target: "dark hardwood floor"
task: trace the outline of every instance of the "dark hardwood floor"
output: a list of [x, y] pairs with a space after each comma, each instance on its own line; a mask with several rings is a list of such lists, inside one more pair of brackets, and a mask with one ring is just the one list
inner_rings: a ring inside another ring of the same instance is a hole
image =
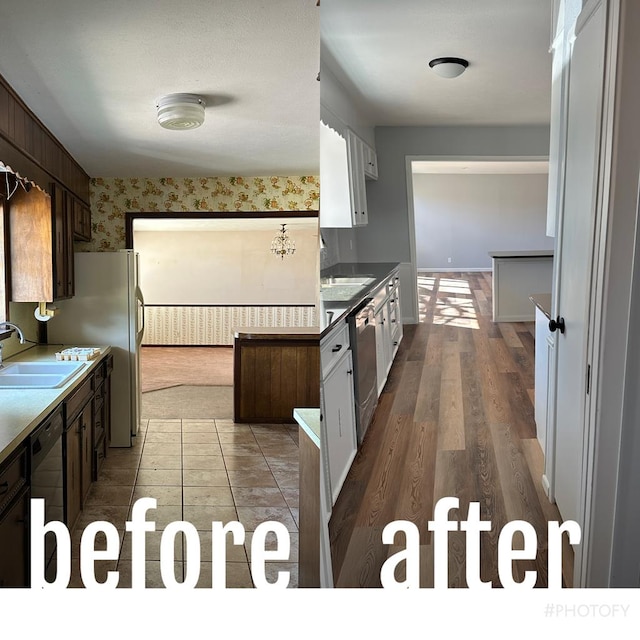
[[[479, 503], [481, 520], [491, 520], [491, 530], [480, 534], [480, 580], [501, 588], [497, 559], [498, 536], [507, 522], [521, 519], [531, 524], [538, 536], [537, 559], [513, 561], [513, 580], [522, 581], [525, 571], [537, 571], [536, 587], [547, 586], [547, 521], [561, 521], [557, 507], [549, 502], [541, 486], [543, 455], [536, 437], [534, 414], [534, 323], [492, 323], [491, 273], [420, 274], [418, 281], [420, 324], [405, 326], [404, 337], [371, 424], [334, 507], [329, 527], [335, 587], [381, 587], [380, 570], [387, 557], [404, 548], [403, 535], [396, 537], [397, 546], [382, 544], [382, 530], [389, 521], [408, 520], [416, 525], [420, 533], [420, 587], [433, 587], [433, 533], [426, 527], [438, 499], [449, 496], [459, 498], [459, 509], [450, 511], [449, 520], [467, 520], [470, 501]], [[451, 531], [448, 538], [448, 586], [467, 587], [465, 531]], [[570, 587], [573, 560], [572, 549], [563, 541], [563, 584]], [[396, 579], [403, 579], [404, 562], [396, 570]], [[513, 548], [522, 548], [522, 537], [515, 536]]]

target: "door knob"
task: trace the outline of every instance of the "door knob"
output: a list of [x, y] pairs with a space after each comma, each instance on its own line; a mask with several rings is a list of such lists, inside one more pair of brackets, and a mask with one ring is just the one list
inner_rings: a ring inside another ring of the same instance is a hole
[[563, 317], [558, 316], [556, 320], [551, 319], [549, 323], [549, 330], [554, 333], [558, 328], [563, 335], [565, 331], [565, 321]]

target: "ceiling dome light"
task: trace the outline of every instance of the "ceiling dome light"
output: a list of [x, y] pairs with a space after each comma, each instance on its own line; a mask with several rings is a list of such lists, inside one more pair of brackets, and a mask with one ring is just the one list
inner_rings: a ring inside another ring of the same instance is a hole
[[177, 93], [168, 95], [158, 98], [156, 102], [158, 123], [164, 128], [174, 130], [184, 130], [197, 128], [204, 122], [205, 108], [205, 101], [201, 96], [185, 93]]
[[429, 62], [429, 67], [438, 75], [445, 78], [454, 78], [461, 75], [469, 65], [468, 61], [460, 58], [450, 57], [443, 57], [439, 58], [435, 58]]

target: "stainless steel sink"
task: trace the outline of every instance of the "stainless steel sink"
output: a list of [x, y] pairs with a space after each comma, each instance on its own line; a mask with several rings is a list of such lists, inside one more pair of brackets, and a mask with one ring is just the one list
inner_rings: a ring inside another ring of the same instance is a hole
[[79, 362], [58, 361], [54, 362], [20, 362], [5, 364], [0, 370], [0, 388], [56, 388], [62, 386], [72, 378], [82, 369], [86, 366], [86, 362]]

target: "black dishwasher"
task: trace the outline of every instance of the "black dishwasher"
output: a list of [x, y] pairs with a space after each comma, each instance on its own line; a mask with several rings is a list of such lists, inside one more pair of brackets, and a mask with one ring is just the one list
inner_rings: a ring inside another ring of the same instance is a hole
[[[64, 481], [62, 446], [62, 436], [64, 428], [62, 413], [60, 408], [50, 415], [30, 437], [31, 475], [31, 498], [43, 498], [45, 502], [45, 522], [56, 520], [64, 523]], [[47, 533], [45, 537], [45, 558], [46, 568], [45, 575], [48, 581], [52, 581], [55, 577], [56, 572], [55, 551], [55, 536], [51, 533]]]

